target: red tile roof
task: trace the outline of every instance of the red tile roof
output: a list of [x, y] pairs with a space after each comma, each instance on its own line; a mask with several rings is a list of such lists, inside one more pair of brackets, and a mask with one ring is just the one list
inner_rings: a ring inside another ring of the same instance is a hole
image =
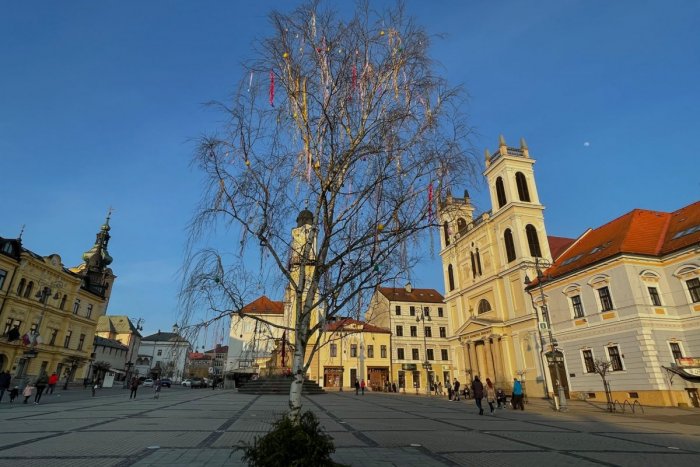
[[246, 314], [284, 314], [284, 304], [280, 301], [273, 301], [264, 295], [246, 305], [241, 309], [241, 313]]
[[576, 241], [575, 239], [563, 237], [551, 236], [547, 236], [548, 243], [552, 258], [554, 260], [566, 250], [570, 246]]
[[436, 289], [423, 289], [413, 288], [409, 294], [404, 288], [384, 287], [379, 287], [378, 289], [385, 297], [391, 301], [396, 301], [422, 303], [444, 303], [444, 298]]
[[661, 256], [700, 242], [700, 201], [670, 213], [636, 209], [600, 227], [584, 232], [569, 249], [565, 251], [544, 274], [550, 277], [557, 277], [620, 254], [629, 254], [649, 256]]
[[392, 333], [389, 329], [376, 326], [351, 318], [340, 318], [338, 320], [328, 323], [325, 328], [327, 332], [332, 332], [345, 330], [349, 332], [362, 332], [385, 333]]

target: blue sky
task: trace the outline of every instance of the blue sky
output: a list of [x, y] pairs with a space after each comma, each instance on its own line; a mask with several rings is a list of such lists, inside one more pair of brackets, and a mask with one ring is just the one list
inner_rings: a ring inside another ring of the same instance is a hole
[[[146, 318], [145, 333], [168, 329], [177, 320], [178, 269], [182, 266], [187, 225], [199, 197], [199, 175], [189, 165], [197, 137], [219, 126], [221, 116], [201, 105], [212, 99], [225, 100], [243, 74], [241, 63], [252, 55], [252, 40], [269, 32], [266, 15], [271, 8], [287, 8], [292, 2], [161, 1], [157, 2], [116, 1], [26, 2], [5, 3], [0, 20], [0, 186], [0, 237], [16, 237], [25, 223], [24, 246], [40, 254], [59, 253], [68, 267], [79, 264], [82, 252], [90, 248], [109, 207], [114, 207], [110, 250], [117, 279], [108, 313]], [[486, 147], [495, 150], [499, 133], [513, 146], [524, 136], [533, 155], [540, 198], [546, 207], [547, 234], [573, 237], [636, 208], [672, 211], [700, 199], [698, 155], [700, 88], [700, 2], [691, 0], [665, 1], [408, 1], [407, 9], [430, 33], [446, 35], [434, 42], [433, 53], [451, 84], [464, 84], [471, 97], [466, 112], [476, 132], [473, 143], [480, 155]], [[417, 273], [414, 285], [444, 290], [438, 258], [427, 260]], [[490, 209], [484, 184], [470, 190], [479, 210]]]

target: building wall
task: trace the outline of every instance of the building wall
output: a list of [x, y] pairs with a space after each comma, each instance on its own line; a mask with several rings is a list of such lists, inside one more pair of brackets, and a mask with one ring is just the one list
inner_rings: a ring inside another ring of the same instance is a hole
[[[151, 360], [150, 365], [151, 370], [158, 366], [164, 369], [168, 369], [168, 371], [160, 376], [170, 378], [175, 382], [180, 382], [184, 377], [185, 368], [188, 354], [191, 350], [188, 342], [158, 342], [142, 340], [140, 347], [140, 355], [149, 356]], [[145, 373], [141, 373], [142, 369], [140, 368], [140, 375], [145, 377]]]

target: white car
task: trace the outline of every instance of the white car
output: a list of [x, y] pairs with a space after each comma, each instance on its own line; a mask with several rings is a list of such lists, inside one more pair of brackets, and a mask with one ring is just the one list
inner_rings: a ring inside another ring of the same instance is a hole
[[154, 385], [154, 381], [150, 378], [143, 381], [143, 387], [153, 387]]
[[191, 387], [191, 385], [192, 383], [190, 379], [186, 379], [182, 381], [181, 385], [185, 387]]

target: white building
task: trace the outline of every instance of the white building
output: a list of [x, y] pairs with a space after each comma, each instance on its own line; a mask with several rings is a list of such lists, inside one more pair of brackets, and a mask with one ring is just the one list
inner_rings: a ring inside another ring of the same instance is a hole
[[176, 382], [180, 382], [183, 378], [188, 353], [192, 351], [190, 343], [180, 335], [178, 326], [174, 325], [173, 332], [159, 332], [142, 338], [140, 343], [139, 354], [135, 368], [139, 375], [157, 378], [169, 378]]

